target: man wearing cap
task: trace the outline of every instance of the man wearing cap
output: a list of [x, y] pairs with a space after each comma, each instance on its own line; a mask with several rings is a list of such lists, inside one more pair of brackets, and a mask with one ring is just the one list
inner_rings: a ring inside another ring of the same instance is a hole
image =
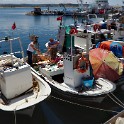
[[34, 51], [35, 53], [35, 51], [39, 53], [40, 51], [38, 48], [37, 49], [35, 45], [38, 43], [38, 39], [37, 41], [38, 37], [35, 35], [34, 35], [30, 37], [31, 41], [28, 46], [27, 50], [28, 60], [28, 64], [32, 66], [32, 57], [33, 59], [32, 55]]

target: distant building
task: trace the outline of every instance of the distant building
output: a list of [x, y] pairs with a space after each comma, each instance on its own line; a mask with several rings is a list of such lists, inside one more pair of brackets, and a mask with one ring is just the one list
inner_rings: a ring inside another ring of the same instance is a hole
[[93, 13], [99, 13], [100, 10], [106, 10], [110, 8], [108, 1], [109, 0], [96, 0], [93, 2], [88, 4], [87, 1], [85, 4], [83, 0], [77, 0], [79, 5], [79, 9], [82, 9], [80, 10], [85, 11]]
[[95, 0], [96, 6], [97, 4], [98, 9], [108, 9], [109, 8], [109, 4], [108, 0]]

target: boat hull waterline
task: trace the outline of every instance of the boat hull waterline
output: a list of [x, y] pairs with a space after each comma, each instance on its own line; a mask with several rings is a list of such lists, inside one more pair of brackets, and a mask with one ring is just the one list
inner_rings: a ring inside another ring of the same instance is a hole
[[6, 111], [15, 111], [24, 109], [32, 106], [39, 103], [40, 102], [47, 98], [50, 94], [51, 90], [48, 84], [43, 80], [33, 72], [31, 72], [33, 77], [38, 81], [39, 87], [39, 92], [34, 92], [28, 93], [19, 97], [14, 98], [11, 100], [10, 100], [9, 104], [5, 105], [5, 104], [2, 103], [4, 102], [0, 102], [0, 109]]
[[53, 95], [55, 96], [59, 96], [67, 100], [75, 101], [84, 102], [96, 102], [94, 103], [98, 102], [98, 103], [102, 102], [107, 95], [108, 94], [111, 92], [112, 92], [116, 89], [116, 85], [113, 83], [105, 79], [101, 78], [100, 77], [97, 81], [97, 84], [94, 89], [92, 88], [85, 90], [80, 91], [74, 88], [72, 88], [64, 83], [59, 83], [53, 80], [51, 79], [53, 78], [48, 77], [37, 72], [33, 69], [33, 71], [39, 75], [42, 79], [50, 85], [52, 92]]

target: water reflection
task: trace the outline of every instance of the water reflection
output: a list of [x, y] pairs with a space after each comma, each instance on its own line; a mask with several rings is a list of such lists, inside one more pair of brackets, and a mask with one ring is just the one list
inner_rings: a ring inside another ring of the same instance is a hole
[[78, 105], [69, 104], [65, 102], [61, 102], [55, 99], [51, 98], [51, 99], [45, 101], [40, 104], [40, 107], [43, 114], [44, 120], [45, 118], [44, 124], [92, 124], [90, 123], [95, 124], [100, 124], [101, 122], [105, 122], [107, 118], [110, 118], [111, 114], [110, 115], [107, 113], [102, 111], [91, 109], [84, 107], [76, 106]]
[[[6, 112], [0, 111], [0, 118], [1, 124], [15, 124], [15, 116], [16, 117], [16, 124], [102, 124], [115, 114], [115, 113], [107, 111], [96, 109], [89, 108], [84, 106], [77, 105], [63, 101], [59, 100], [61, 99], [56, 99], [56, 97], [50, 96], [50, 97], [42, 102], [36, 105], [33, 113], [32, 117], [26, 114], [21, 114], [18, 112], [17, 111], [16, 116], [15, 115], [14, 112]], [[109, 109], [111, 109], [114, 111], [119, 111], [123, 108], [121, 108], [113, 102], [109, 99], [111, 98], [106, 98], [104, 102], [105, 102], [106, 106], [112, 105], [111, 106]], [[122, 96], [124, 95], [123, 88], [122, 90], [118, 89], [115, 93], [116, 96], [122, 101], [124, 101], [124, 99]], [[116, 107], [115, 108], [111, 107], [114, 106], [114, 103]]]

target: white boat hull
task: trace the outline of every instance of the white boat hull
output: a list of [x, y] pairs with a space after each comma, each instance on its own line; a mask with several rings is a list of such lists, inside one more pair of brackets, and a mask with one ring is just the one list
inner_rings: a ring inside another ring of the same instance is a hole
[[27, 94], [14, 98], [10, 100], [9, 99], [9, 104], [6, 105], [2, 100], [2, 98], [0, 104], [0, 109], [4, 110], [5, 111], [15, 111], [24, 109], [34, 105], [42, 101], [48, 97], [50, 95], [51, 91], [51, 90], [48, 84], [33, 72], [32, 73], [33, 77], [38, 81], [39, 87], [40, 89], [38, 93], [36, 92], [27, 93]]
[[64, 83], [59, 83], [55, 81], [51, 78], [44, 75], [40, 74], [33, 69], [32, 71], [33, 71], [41, 76], [42, 79], [49, 84], [52, 90], [52, 93], [54, 93], [54, 95], [61, 96], [65, 99], [65, 97], [68, 101], [68, 99], [73, 101], [74, 99], [74, 101], [85, 102], [99, 102], [99, 103], [103, 101], [103, 100], [107, 95], [108, 94], [112, 92], [116, 89], [116, 85], [113, 83], [105, 79], [101, 78], [100, 77], [97, 81], [97, 86], [96, 84], [95, 88], [91, 88], [86, 90], [79, 91], [78, 89], [71, 87]]
[[124, 110], [122, 110], [122, 111], [118, 113], [118, 114], [114, 116], [103, 124], [124, 124]]
[[[19, 37], [15, 38], [13, 38], [5, 37], [4, 39], [0, 41], [0, 43], [5, 42], [3, 43], [8, 43], [10, 46], [11, 52], [8, 54], [6, 54], [0, 55], [0, 109], [4, 111], [14, 111], [23, 110], [31, 107], [47, 98], [50, 94], [51, 93], [51, 89], [49, 85], [42, 79], [32, 71], [31, 70], [31, 66], [25, 62], [23, 49], [22, 46], [21, 41]], [[18, 41], [20, 45], [21, 51], [14, 52], [12, 51], [16, 51], [11, 48], [13, 48], [12, 43], [14, 41]], [[17, 53], [21, 53], [22, 55], [22, 59], [16, 57], [15, 54]]]
[[101, 89], [97, 90], [93, 89], [90, 90], [90, 89], [86, 91], [79, 92], [76, 90], [72, 88], [72, 89], [67, 86], [64, 85], [66, 84], [62, 85], [64, 84], [59, 84], [62, 86], [58, 86], [58, 83], [49, 82], [49, 83], [51, 87], [53, 91], [54, 89], [54, 92], [56, 92], [64, 97], [69, 98], [71, 100], [78, 101], [83, 103], [84, 102], [90, 102], [101, 103], [107, 95], [108, 94], [113, 91], [114, 91], [115, 87], [114, 84], [112, 90], [104, 91], [102, 90], [104, 89], [99, 90]]

